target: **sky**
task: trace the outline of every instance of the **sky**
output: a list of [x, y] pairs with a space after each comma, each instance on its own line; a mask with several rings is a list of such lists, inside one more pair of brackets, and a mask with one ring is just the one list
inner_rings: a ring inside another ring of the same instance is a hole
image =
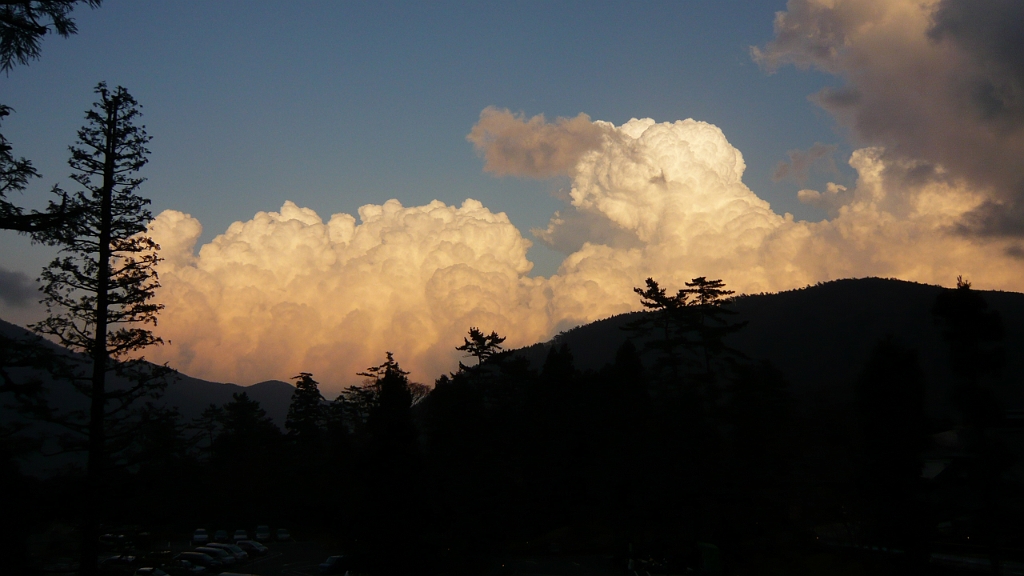
[[[3, 134], [43, 175], [16, 203], [42, 208], [54, 183], [73, 190], [66, 155], [99, 81], [126, 87], [142, 105], [151, 153], [140, 192], [154, 202], [152, 234], [164, 249], [161, 334], [172, 343], [146, 355], [194, 376], [245, 384], [309, 371], [335, 390], [391, 349], [416, 380], [430, 382], [460, 359], [454, 350], [470, 325], [500, 331], [515, 346], [545, 339], [568, 327], [639, 307], [631, 290], [651, 274], [673, 288], [695, 276], [720, 277], [739, 292], [777, 291], [842, 277], [884, 276], [951, 286], [962, 273], [980, 287], [1020, 291], [1024, 133], [1024, 73], [1020, 2], [993, 0], [984, 11], [963, 0], [823, 0], [617, 3], [145, 2], [106, 1], [99, 10], [76, 9], [77, 36], [44, 39], [42, 58], [0, 77], [0, 100], [17, 111], [4, 121]], [[41, 318], [31, 282], [55, 252], [5, 231], [0, 234], [0, 317], [23, 325]]]

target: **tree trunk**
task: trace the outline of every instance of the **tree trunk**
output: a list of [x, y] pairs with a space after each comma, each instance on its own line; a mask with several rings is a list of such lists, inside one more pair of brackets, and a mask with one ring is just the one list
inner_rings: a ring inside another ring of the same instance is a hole
[[108, 318], [108, 295], [111, 251], [112, 197], [114, 182], [114, 165], [115, 153], [113, 146], [117, 124], [117, 110], [109, 110], [107, 114], [105, 133], [104, 167], [102, 193], [101, 216], [99, 227], [99, 254], [97, 260], [97, 280], [95, 317], [96, 325], [92, 353], [92, 377], [87, 469], [87, 491], [83, 523], [81, 532], [82, 542], [80, 565], [80, 573], [86, 576], [93, 576], [98, 573], [98, 530], [102, 496], [105, 484], [108, 461], [105, 449], [105, 408], [106, 400], [105, 379], [109, 357], [107, 348]]

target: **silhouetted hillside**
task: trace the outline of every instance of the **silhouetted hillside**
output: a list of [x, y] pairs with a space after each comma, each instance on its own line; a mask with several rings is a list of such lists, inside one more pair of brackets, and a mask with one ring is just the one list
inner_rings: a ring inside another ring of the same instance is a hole
[[[852, 383], [876, 341], [890, 334], [901, 342], [918, 350], [928, 384], [928, 404], [930, 412], [942, 411], [948, 400], [951, 378], [945, 359], [946, 346], [931, 308], [942, 287], [888, 279], [868, 278], [834, 281], [783, 293], [741, 296], [735, 300], [736, 320], [750, 322], [744, 329], [728, 337], [728, 343], [754, 359], [769, 359], [788, 377], [795, 398], [846, 401]], [[178, 407], [185, 419], [195, 417], [208, 405], [229, 403], [234, 393], [246, 391], [282, 429], [294, 387], [289, 383], [271, 380], [249, 386], [212, 382], [181, 374], [168, 388], [161, 403]], [[643, 313], [631, 313], [602, 320], [564, 332], [551, 341], [514, 351], [528, 359], [534, 368], [540, 369], [552, 342], [568, 343], [579, 369], [598, 369], [612, 359], [621, 343], [631, 336], [621, 328]], [[1018, 375], [1024, 374], [1024, 294], [979, 290], [993, 310], [999, 311], [1006, 329], [1005, 347], [1007, 358], [1001, 389], [1007, 407], [1024, 408], [1024, 388]], [[33, 337], [27, 330], [0, 320], [0, 334], [10, 337]], [[56, 385], [57, 394], [68, 394], [68, 403], [75, 401], [69, 387]]]
[[[184, 418], [189, 419], [197, 416], [211, 404], [221, 405], [232, 400], [232, 394], [246, 392], [251, 399], [258, 401], [277, 425], [283, 429], [291, 396], [294, 388], [291, 384], [276, 380], [270, 380], [247, 386], [241, 386], [236, 384], [213, 382], [191, 377], [180, 373], [171, 380], [159, 404], [178, 408]], [[83, 406], [84, 397], [74, 391], [67, 383], [55, 382], [44, 373], [38, 372], [37, 376], [44, 379], [44, 385], [51, 390], [56, 405], [64, 407]], [[13, 339], [38, 338], [28, 330], [7, 322], [0, 320], [0, 335]], [[44, 341], [55, 350], [60, 350], [60, 346]], [[114, 386], [118, 385], [114, 377]]]
[[[936, 298], [944, 288], [890, 279], [867, 278], [840, 280], [780, 293], [737, 297], [733, 309], [738, 312], [734, 320], [750, 322], [745, 328], [727, 338], [728, 343], [754, 359], [768, 359], [786, 374], [796, 399], [843, 402], [849, 399], [853, 382], [876, 342], [891, 334], [900, 342], [918, 350], [928, 386], [928, 408], [933, 414], [945, 411], [952, 382], [946, 359], [947, 344], [942, 338], [941, 329], [931, 311]], [[1003, 344], [1007, 358], [1000, 391], [1007, 407], [1024, 408], [1024, 386], [1020, 377], [1024, 372], [1024, 294], [992, 291], [980, 291], [991, 309], [1000, 312], [1006, 331]], [[615, 357], [616, 350], [630, 335], [621, 328], [642, 314], [631, 313], [602, 320], [561, 333], [551, 342], [568, 343], [579, 369], [598, 369]], [[551, 345], [548, 341], [515, 352], [528, 358], [534, 368], [540, 368]]]

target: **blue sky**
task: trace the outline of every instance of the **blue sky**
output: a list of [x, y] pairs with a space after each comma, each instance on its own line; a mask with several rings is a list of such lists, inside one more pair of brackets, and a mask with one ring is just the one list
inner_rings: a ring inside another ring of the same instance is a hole
[[[101, 80], [127, 87], [143, 106], [145, 124], [153, 140], [142, 193], [153, 200], [154, 214], [168, 207], [192, 214], [204, 224], [203, 242], [258, 211], [277, 210], [286, 199], [315, 210], [324, 217], [395, 197], [408, 207], [437, 199], [452, 204], [472, 196], [494, 211], [504, 211], [521, 230], [544, 226], [552, 212], [563, 206], [551, 193], [569, 182], [491, 177], [465, 137], [485, 106], [498, 106], [531, 115], [574, 116], [581, 112], [618, 124], [639, 116], [667, 122], [691, 117], [718, 125], [747, 160], [746, 184], [778, 212], [818, 221], [825, 214], [796, 201], [800, 187], [822, 188], [826, 179], [848, 184], [853, 174], [845, 165], [850, 149], [831, 118], [806, 98], [835, 78], [787, 67], [770, 76], [751, 60], [748, 47], [770, 41], [774, 12], [785, 9], [785, 1], [647, 2], [467, 2], [463, 3], [305, 2], [135, 2], [111, 0], [96, 10], [75, 10], [80, 33], [68, 39], [46, 38], [41, 59], [0, 78], [0, 100], [17, 110], [2, 127], [17, 153], [31, 159], [44, 176], [20, 200], [23, 206], [41, 206], [55, 182], [71, 190], [66, 150], [93, 99], [92, 87]], [[843, 174], [814, 173], [804, 186], [792, 181], [772, 182], [771, 169], [792, 149], [805, 149], [817, 142], [840, 145], [836, 158]], [[50, 252], [6, 231], [0, 238], [0, 266], [35, 277]], [[563, 257], [540, 245], [530, 250], [535, 274], [550, 275]]]

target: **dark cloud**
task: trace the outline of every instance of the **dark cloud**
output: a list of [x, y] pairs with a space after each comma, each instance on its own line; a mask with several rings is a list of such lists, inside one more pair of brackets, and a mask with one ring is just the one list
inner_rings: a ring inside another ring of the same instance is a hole
[[837, 145], [827, 145], [820, 143], [816, 143], [807, 150], [790, 150], [787, 154], [789, 158], [789, 162], [783, 161], [778, 163], [773, 171], [772, 178], [776, 182], [789, 178], [801, 184], [807, 181], [811, 167], [820, 166], [826, 171], [839, 174], [833, 156], [837, 148]]
[[1001, 236], [1024, 237], [1024, 209], [1018, 201], [1014, 203], [994, 201], [986, 201], [975, 209], [965, 214], [958, 223], [956, 231], [961, 234], [975, 236]]
[[26, 275], [20, 272], [15, 272], [0, 268], [0, 300], [14, 307], [22, 307], [28, 305], [38, 294], [35, 283]]
[[[942, 167], [930, 172], [936, 179], [962, 181], [967, 189], [988, 195], [990, 202], [965, 217], [959, 228], [963, 234], [989, 236], [1024, 236], [1024, 210], [1014, 208], [1024, 203], [1024, 0], [944, 0], [931, 4], [914, 0], [839, 0], [827, 3], [814, 0], [789, 0], [786, 11], [776, 14], [775, 39], [762, 49], [752, 48], [752, 57], [770, 72], [785, 64], [822, 70], [841, 78], [842, 86], [825, 88], [811, 99], [834, 116], [861, 144], [885, 147], [886, 160]], [[927, 171], [919, 171], [918, 177], [928, 177]]]

